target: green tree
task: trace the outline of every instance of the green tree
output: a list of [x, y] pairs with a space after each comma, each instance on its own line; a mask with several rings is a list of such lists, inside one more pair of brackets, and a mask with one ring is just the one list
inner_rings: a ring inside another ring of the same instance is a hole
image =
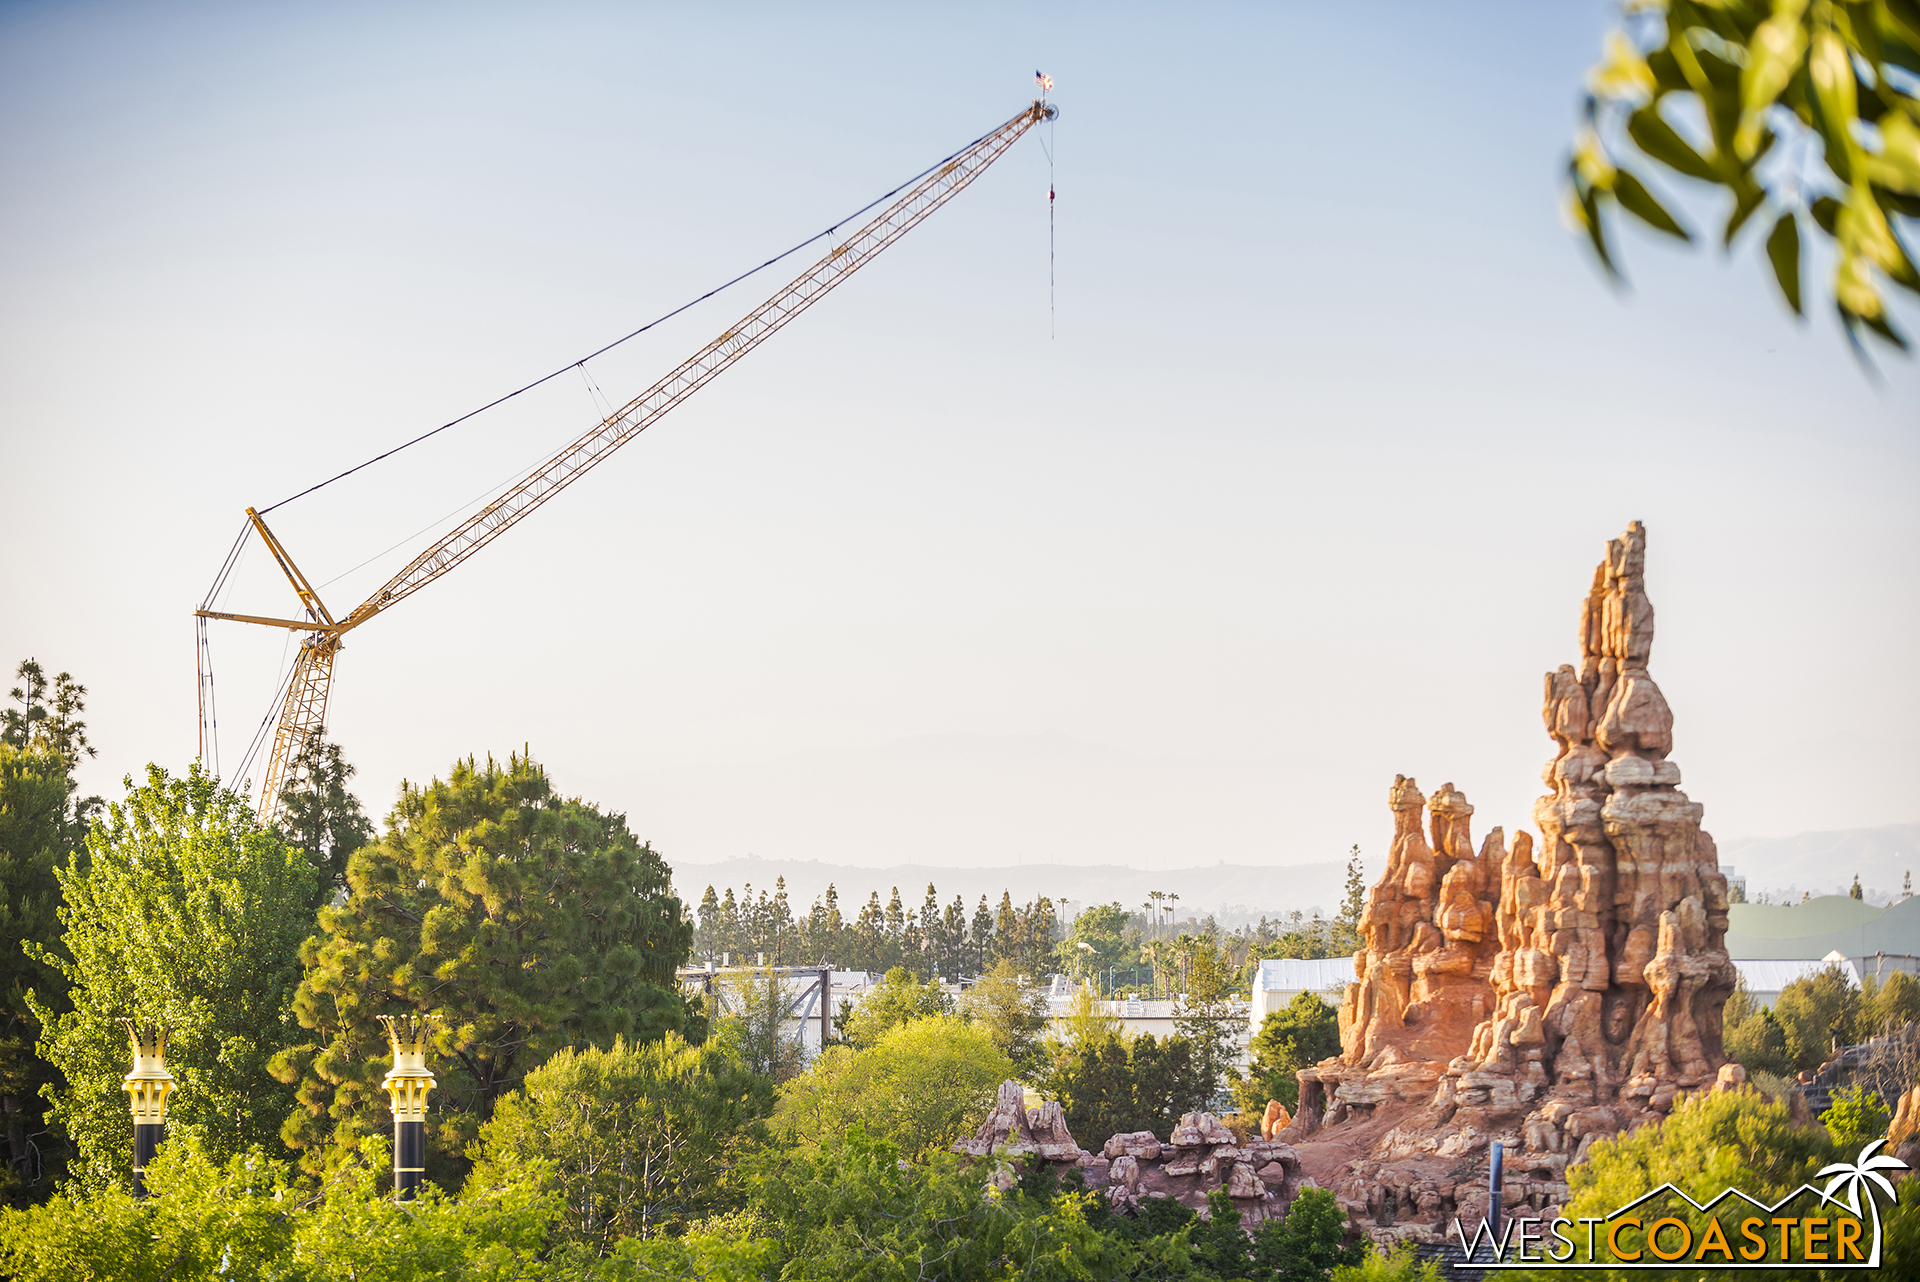
[[1058, 948], [1058, 963], [1062, 971], [1077, 978], [1091, 978], [1103, 983], [1108, 971], [1128, 964], [1130, 951], [1126, 937], [1132, 916], [1117, 902], [1090, 906], [1075, 917], [1071, 932]]
[[556, 1232], [560, 1238], [605, 1256], [620, 1237], [678, 1232], [697, 1219], [735, 1204], [741, 1196], [740, 1161], [762, 1134], [773, 1100], [773, 1085], [715, 1046], [693, 1047], [672, 1034], [646, 1045], [630, 1045], [618, 1037], [610, 1049], [563, 1050], [528, 1075], [524, 1089], [502, 1099], [478, 1136], [478, 1161], [465, 1186], [468, 1195], [513, 1185], [526, 1171], [539, 1171], [541, 1186], [557, 1194], [562, 1209]]
[[726, 985], [724, 1014], [714, 1021], [710, 1035], [750, 1072], [776, 1083], [790, 1079], [805, 1067], [806, 1050], [799, 1036], [786, 1032], [793, 999], [783, 980], [769, 968], [737, 976]]
[[16, 1201], [45, 1191], [61, 1169], [57, 1147], [49, 1153], [35, 1137], [44, 1130], [44, 1090], [58, 1085], [56, 1070], [35, 1050], [43, 1026], [26, 998], [29, 991], [37, 993], [46, 1010], [68, 1011], [66, 976], [50, 959], [63, 954], [58, 911], [62, 901], [56, 870], [66, 866], [73, 852], [74, 828], [69, 807], [70, 779], [64, 760], [55, 752], [23, 748], [0, 742], [0, 1111], [5, 1115], [8, 1163], [0, 1172], [0, 1200]]
[[1284, 1218], [1262, 1221], [1252, 1251], [1256, 1276], [1282, 1282], [1320, 1282], [1334, 1271], [1361, 1265], [1366, 1253], [1365, 1239], [1347, 1245], [1347, 1217], [1330, 1190], [1309, 1187], [1299, 1192]]
[[1411, 1244], [1403, 1243], [1384, 1253], [1369, 1243], [1365, 1243], [1365, 1258], [1358, 1263], [1336, 1266], [1330, 1274], [1331, 1282], [1446, 1282], [1447, 1275], [1438, 1259], [1422, 1260]]
[[1782, 1028], [1790, 1066], [1795, 1071], [1816, 1068], [1832, 1055], [1834, 1047], [1856, 1042], [1860, 1013], [1860, 992], [1837, 964], [1833, 964], [1784, 986], [1771, 1012]]
[[10, 697], [22, 707], [0, 709], [0, 741], [17, 748], [50, 751], [62, 758], [69, 778], [83, 759], [97, 756], [97, 750], [89, 743], [84, 722], [78, 719], [85, 707], [86, 687], [75, 682], [69, 673], [61, 672], [52, 679], [49, 699], [49, 682], [41, 665], [31, 658], [19, 663], [16, 674], [23, 684], [10, 690]]
[[1112, 1134], [1148, 1130], [1166, 1136], [1182, 1114], [1206, 1107], [1205, 1084], [1195, 1069], [1192, 1044], [1178, 1035], [1158, 1040], [1149, 1033], [1130, 1038], [1110, 1033], [1096, 1033], [1085, 1038], [1047, 1041], [1034, 1078], [1040, 1092], [1061, 1103], [1071, 1131], [1086, 1144], [1096, 1147]]
[[1920, 276], [1902, 239], [1906, 221], [1920, 215], [1920, 102], [1913, 93], [1920, 66], [1920, 9], [1910, 0], [1658, 1], [1629, 6], [1629, 28], [1609, 36], [1606, 59], [1591, 74], [1585, 120], [1569, 162], [1570, 208], [1608, 272], [1618, 274], [1606, 230], [1607, 210], [1616, 205], [1649, 227], [1685, 241], [1693, 238], [1628, 165], [1722, 190], [1727, 212], [1718, 240], [1729, 248], [1745, 227], [1766, 228], [1765, 252], [1785, 301], [1796, 314], [1802, 313], [1802, 239], [1824, 238], [1833, 257], [1832, 301], [1851, 339], [1864, 327], [1903, 349], [1907, 344], [1891, 323], [1883, 293], [1886, 281], [1920, 293]]
[[1841, 1153], [1855, 1152], [1869, 1142], [1886, 1136], [1890, 1115], [1877, 1097], [1862, 1086], [1855, 1085], [1840, 1088], [1833, 1092], [1831, 1106], [1820, 1117]]
[[1339, 913], [1330, 925], [1327, 956], [1347, 956], [1359, 950], [1364, 944], [1360, 929], [1360, 921], [1366, 905], [1368, 890], [1359, 846], [1355, 844], [1351, 848], [1346, 870], [1345, 893]]
[[840, 1025], [842, 1039], [857, 1047], [873, 1046], [892, 1029], [914, 1020], [953, 1013], [955, 1003], [942, 985], [933, 979], [923, 983], [902, 967], [893, 967]]
[[374, 830], [357, 799], [347, 788], [356, 768], [345, 761], [340, 746], [325, 739], [325, 727], [319, 727], [290, 762], [281, 797], [279, 824], [284, 840], [303, 851], [319, 873], [319, 895], [324, 901], [346, 886], [346, 864], [353, 851], [373, 840]]
[[[1839, 1150], [1821, 1128], [1795, 1126], [1787, 1102], [1748, 1090], [1685, 1095], [1665, 1119], [1593, 1145], [1586, 1161], [1567, 1168], [1571, 1195], [1563, 1212], [1568, 1218], [1601, 1217], [1669, 1182], [1700, 1204], [1733, 1187], [1768, 1205], [1806, 1183], [1824, 1186], [1815, 1174], [1829, 1162], [1854, 1159], [1856, 1153]], [[1884, 1219], [1888, 1251], [1882, 1262], [1882, 1277], [1906, 1277], [1920, 1274], [1920, 1207], [1907, 1192]], [[1644, 1224], [1669, 1215], [1687, 1222], [1695, 1242], [1703, 1241], [1707, 1217], [1678, 1196], [1665, 1194], [1635, 1209]], [[1726, 1242], [1740, 1243], [1740, 1220], [1755, 1213], [1746, 1201], [1730, 1197], [1712, 1209]], [[1704, 1280], [1724, 1276], [1724, 1270], [1705, 1266], [1676, 1275]], [[1596, 1239], [1596, 1260], [1611, 1260], [1604, 1232]], [[1629, 1280], [1635, 1273], [1613, 1269], [1591, 1276]], [[1545, 1268], [1523, 1275], [1543, 1279], [1564, 1275]]]
[[788, 1143], [810, 1148], [838, 1145], [854, 1125], [910, 1154], [942, 1148], [976, 1128], [993, 1103], [999, 1085], [1013, 1076], [1016, 1068], [985, 1032], [950, 1015], [932, 1015], [893, 1027], [867, 1049], [833, 1045], [818, 1056], [807, 1072], [781, 1086], [771, 1129]]
[[[285, 1165], [255, 1150], [215, 1164], [188, 1141], [169, 1139], [148, 1171], [147, 1181], [156, 1196], [141, 1202], [119, 1188], [67, 1189], [44, 1206], [0, 1213], [0, 1272], [18, 1282], [181, 1282], [320, 1282], [324, 1279], [412, 1282], [458, 1277], [465, 1282], [502, 1282], [546, 1276], [540, 1260], [545, 1232], [559, 1210], [557, 1198], [540, 1190], [532, 1172], [504, 1187], [455, 1202], [429, 1184], [412, 1203], [394, 1203], [382, 1183], [384, 1169], [357, 1165], [342, 1169], [313, 1199], [302, 1199]], [[368, 1154], [385, 1167], [385, 1147], [374, 1140]]]
[[460, 761], [445, 781], [403, 786], [382, 840], [357, 850], [348, 862], [348, 900], [320, 910], [320, 931], [301, 952], [308, 969], [294, 1002], [297, 1018], [314, 1038], [275, 1060], [280, 1080], [298, 1083], [298, 1102], [281, 1133], [311, 1167], [325, 1167], [329, 1144], [343, 1152], [388, 1126], [387, 1105], [378, 1085], [391, 1057], [378, 1014], [437, 1013], [433, 1044], [442, 1065], [428, 1152], [430, 1178], [449, 1179], [493, 1106], [551, 1054], [564, 1046], [609, 1045], [618, 1036], [641, 1042], [681, 1028], [687, 1012], [673, 979], [692, 936], [662, 859], [629, 832], [624, 817], [557, 794], [541, 766], [516, 754], [507, 763]]
[[966, 1020], [987, 1033], [998, 1049], [1023, 1070], [1035, 1053], [1040, 1037], [1048, 1022], [1048, 1008], [1043, 993], [1020, 973], [1012, 961], [1003, 959], [973, 984], [961, 999], [961, 1013]]
[[1233, 1076], [1237, 1035], [1245, 1024], [1245, 1015], [1235, 1011], [1233, 1004], [1235, 969], [1213, 936], [1182, 936], [1179, 942], [1187, 948], [1186, 990], [1174, 1014], [1175, 1031], [1191, 1045], [1193, 1068], [1203, 1107], [1211, 1106]]
[[1139, 1251], [1115, 1237], [1094, 1230], [1076, 1198], [1055, 1196], [1029, 1197], [982, 1179], [982, 1170], [943, 1152], [910, 1163], [899, 1159], [914, 1150], [872, 1139], [857, 1128], [841, 1146], [804, 1150], [769, 1168], [761, 1183], [761, 1206], [778, 1228], [784, 1263], [765, 1273], [792, 1282], [821, 1282], [1012, 1278], [1115, 1279], [1131, 1276], [1170, 1276], [1169, 1270], [1152, 1268]]
[[129, 1059], [125, 1016], [168, 1027], [167, 1064], [179, 1084], [169, 1103], [169, 1134], [193, 1139], [217, 1160], [272, 1141], [292, 1098], [268, 1073], [269, 1059], [298, 1036], [289, 1008], [300, 974], [299, 950], [309, 922], [315, 875], [303, 856], [256, 826], [250, 806], [194, 763], [183, 777], [149, 765], [146, 780], [96, 822], [86, 841], [86, 858], [59, 871], [65, 953], [29, 943], [28, 955], [65, 976], [72, 1009], [60, 1010], [34, 993], [27, 1000], [44, 1027], [39, 1050], [65, 1078], [52, 1095], [54, 1115], [78, 1148], [80, 1175], [92, 1187], [129, 1179], [131, 1139], [121, 1081]]
[[1920, 1019], [1920, 980], [1904, 972], [1895, 971], [1873, 986], [1870, 997], [1863, 991], [1863, 1007], [1860, 1031], [1869, 1036]]
[[1291, 1110], [1298, 1104], [1298, 1071], [1340, 1051], [1337, 1013], [1313, 992], [1301, 992], [1283, 1009], [1269, 1013], [1250, 1044], [1250, 1063], [1247, 1073], [1235, 1086], [1236, 1101], [1242, 1109], [1253, 1114], [1263, 1111], [1269, 1099], [1278, 1100]]

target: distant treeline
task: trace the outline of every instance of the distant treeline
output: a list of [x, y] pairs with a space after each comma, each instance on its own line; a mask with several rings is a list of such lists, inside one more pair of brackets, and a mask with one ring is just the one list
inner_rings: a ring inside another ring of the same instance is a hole
[[876, 890], [850, 921], [845, 917], [833, 884], [802, 916], [795, 917], [782, 877], [771, 894], [746, 884], [738, 898], [730, 887], [723, 894], [708, 885], [695, 913], [694, 959], [697, 963], [789, 965], [832, 964], [836, 969], [881, 972], [902, 966], [922, 976], [952, 979], [983, 974], [1001, 960], [1011, 961], [1020, 972], [1036, 976], [1049, 972], [1062, 929], [1053, 900], [1044, 896], [1018, 906], [1005, 891], [996, 911], [983, 894], [971, 915], [960, 896], [943, 906], [931, 882], [917, 911], [907, 908], [897, 887], [884, 906]]

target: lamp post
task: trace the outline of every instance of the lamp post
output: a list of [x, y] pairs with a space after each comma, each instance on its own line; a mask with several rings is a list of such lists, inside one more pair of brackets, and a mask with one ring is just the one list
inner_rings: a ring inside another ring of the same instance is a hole
[[176, 1082], [164, 1066], [165, 1028], [148, 1025], [144, 1029], [129, 1019], [122, 1021], [128, 1031], [133, 1057], [133, 1068], [123, 1081], [123, 1089], [129, 1094], [133, 1128], [134, 1154], [132, 1171], [134, 1196], [143, 1199], [149, 1195], [145, 1183], [145, 1172], [164, 1136], [167, 1097]]
[[382, 1082], [390, 1096], [390, 1105], [394, 1120], [393, 1172], [395, 1200], [411, 1200], [424, 1177], [424, 1130], [428, 1094], [435, 1085], [435, 1077], [423, 1064], [427, 1050], [427, 1022], [432, 1016], [407, 1015], [399, 1017], [378, 1016], [387, 1029], [393, 1053], [393, 1066]]

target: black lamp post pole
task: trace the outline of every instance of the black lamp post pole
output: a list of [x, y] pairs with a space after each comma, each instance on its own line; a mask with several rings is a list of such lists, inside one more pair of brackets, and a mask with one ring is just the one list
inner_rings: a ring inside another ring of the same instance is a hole
[[143, 1199], [149, 1195], [144, 1175], [164, 1137], [167, 1110], [167, 1097], [175, 1083], [164, 1063], [165, 1029], [153, 1026], [139, 1027], [131, 1020], [123, 1020], [129, 1036], [133, 1057], [133, 1068], [124, 1080], [123, 1089], [129, 1094], [133, 1128], [134, 1155], [132, 1172], [134, 1196]]
[[394, 1064], [382, 1083], [388, 1091], [395, 1129], [393, 1155], [394, 1196], [398, 1202], [413, 1199], [425, 1173], [425, 1120], [428, 1094], [435, 1084], [435, 1077], [425, 1066], [428, 1017], [410, 1015], [399, 1017], [379, 1016], [388, 1029]]

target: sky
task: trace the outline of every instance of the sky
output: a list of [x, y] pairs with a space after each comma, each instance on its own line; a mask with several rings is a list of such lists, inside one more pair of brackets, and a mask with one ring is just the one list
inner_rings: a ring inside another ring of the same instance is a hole
[[[1582, 84], [1616, 11], [1603, 4], [1305, 6], [125, 4], [0, 5], [0, 663], [32, 656], [88, 685], [86, 788], [111, 797], [149, 762], [183, 770], [198, 751], [192, 616], [251, 506], [264, 507], [574, 360], [843, 217], [1022, 109], [1043, 67], [1062, 115], [792, 326], [469, 563], [347, 638], [328, 715], [371, 813], [462, 757], [530, 750], [564, 790], [616, 810], [676, 864], [751, 856], [881, 866], [1305, 864], [1384, 854], [1394, 774], [1463, 789], [1486, 827], [1526, 828], [1550, 744], [1539, 722], [1541, 673], [1576, 659], [1574, 615], [1607, 539], [1644, 520], [1658, 630], [1652, 668], [1677, 716], [1675, 759], [1719, 837], [1781, 837], [1920, 819], [1915, 569], [1920, 543], [1920, 369], [1895, 356], [1865, 374], [1830, 320], [1793, 321], [1746, 241], [1730, 255], [1623, 232], [1628, 288], [1610, 287], [1561, 220], [1559, 184]], [[273, 529], [340, 615], [451, 523], [693, 352], [786, 279], [776, 268], [501, 408], [272, 514]], [[221, 771], [235, 780], [290, 655], [279, 632], [212, 625]], [[233, 579], [225, 609], [284, 615], [291, 594], [256, 544]], [[1697, 226], [1716, 206], [1663, 184]]]

